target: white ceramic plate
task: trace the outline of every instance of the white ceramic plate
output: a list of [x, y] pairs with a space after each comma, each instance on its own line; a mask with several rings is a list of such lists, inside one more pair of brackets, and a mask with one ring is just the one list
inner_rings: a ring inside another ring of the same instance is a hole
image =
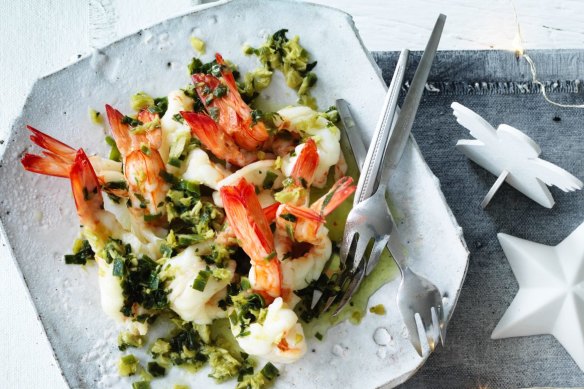
[[[335, 99], [344, 97], [350, 104], [367, 140], [371, 138], [385, 91], [379, 70], [362, 44], [350, 16], [332, 8], [288, 1], [244, 0], [220, 5], [172, 19], [123, 39], [64, 69], [36, 82], [20, 117], [15, 121], [0, 171], [0, 196], [11, 213], [3, 218], [3, 224], [13, 251], [63, 373], [71, 387], [129, 387], [128, 381], [117, 378], [117, 329], [100, 309], [95, 269], [64, 265], [62, 259], [78, 231], [78, 223], [68, 181], [26, 173], [19, 164], [22, 153], [31, 147], [25, 125], [30, 124], [74, 146], [82, 146], [89, 152], [105, 153], [104, 130], [89, 123], [87, 111], [90, 106], [102, 110], [106, 102], [124, 111], [129, 112], [128, 96], [142, 89], [157, 97], [190, 82], [185, 69], [193, 54], [188, 38], [194, 34], [207, 42], [207, 60], [216, 50], [240, 66], [243, 71], [255, 68], [257, 60], [243, 56], [241, 48], [244, 43], [259, 45], [267, 34], [285, 28], [301, 36], [301, 42], [318, 61], [317, 72], [319, 79], [315, 94], [322, 109], [334, 104]], [[307, 356], [299, 362], [282, 368], [276, 387], [301, 387], [335, 388], [339, 386], [369, 388], [402, 383], [424, 363], [410, 344], [395, 302], [398, 279], [380, 289], [371, 299], [370, 305], [384, 303], [388, 312], [386, 316], [366, 315], [359, 327], [345, 322], [330, 330], [322, 343], [311, 339]], [[445, 202], [436, 178], [429, 169], [414, 142], [410, 142], [394, 179], [392, 199], [400, 213], [396, 216], [406, 242], [413, 269], [433, 280], [444, 293], [446, 316], [450, 318], [466, 272], [468, 256], [462, 233]], [[153, 387], [166, 387], [176, 379], [189, 380], [191, 387], [213, 387], [205, 371], [189, 376], [174, 368], [167, 381], [154, 381]], [[267, 93], [279, 105], [295, 102], [295, 94], [277, 80]], [[386, 345], [378, 346], [372, 338], [378, 327], [385, 327], [393, 339]], [[221, 387], [234, 387], [232, 380]]]

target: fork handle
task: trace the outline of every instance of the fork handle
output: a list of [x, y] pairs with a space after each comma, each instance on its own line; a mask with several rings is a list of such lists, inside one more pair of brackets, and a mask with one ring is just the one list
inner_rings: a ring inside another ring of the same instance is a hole
[[376, 180], [383, 163], [384, 153], [391, 130], [391, 126], [395, 115], [399, 94], [409, 59], [409, 49], [403, 49], [398, 60], [391, 83], [385, 97], [383, 105], [383, 110], [376, 127], [374, 134], [363, 165], [363, 170], [357, 186], [356, 193], [354, 200], [354, 206], [371, 196], [376, 188], [375, 187]]
[[413, 124], [431, 68], [438, 46], [445, 22], [447, 16], [440, 14], [427, 44], [415, 73], [408, 91], [404, 99], [401, 110], [396, 123], [389, 136], [390, 138], [385, 151], [386, 161], [383, 162], [379, 177], [380, 182], [387, 183], [390, 177], [397, 166], [401, 158], [411, 131]]

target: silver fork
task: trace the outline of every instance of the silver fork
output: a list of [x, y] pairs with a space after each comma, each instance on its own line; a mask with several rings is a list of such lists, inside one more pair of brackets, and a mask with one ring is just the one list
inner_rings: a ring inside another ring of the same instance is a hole
[[[416, 316], [420, 319], [430, 350], [434, 350], [436, 343], [435, 339], [439, 337], [444, 342], [445, 328], [441, 294], [431, 282], [413, 272], [405, 263], [401, 250], [395, 250], [401, 243], [385, 199], [387, 184], [401, 157], [407, 141], [444, 25], [445, 16], [440, 14], [407, 94], [397, 122], [390, 134], [386, 152], [387, 161], [383, 164], [377, 189], [372, 196], [363, 200], [355, 206], [348, 216], [343, 242], [341, 248], [341, 260], [346, 259], [350, 252], [354, 253], [352, 266], [349, 273], [350, 283], [335, 312], [336, 315], [350, 299], [359, 285], [371, 264], [376, 264], [387, 244], [400, 269], [402, 277], [397, 297], [398, 305], [410, 337], [410, 341], [420, 356], [423, 355]], [[368, 258], [364, 256], [366, 248], [373, 239], [373, 247]]]

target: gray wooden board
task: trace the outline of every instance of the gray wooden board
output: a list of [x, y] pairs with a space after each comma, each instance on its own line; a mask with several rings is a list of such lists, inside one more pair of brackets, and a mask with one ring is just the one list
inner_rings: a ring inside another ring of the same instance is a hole
[[[501, 51], [444, 51], [438, 53], [429, 81], [430, 91], [426, 91], [417, 116], [413, 133], [428, 164], [438, 178], [447, 201], [464, 232], [464, 236], [471, 253], [469, 268], [456, 310], [449, 325], [445, 348], [439, 348], [416, 375], [405, 384], [403, 388], [470, 388], [482, 385], [491, 388], [511, 388], [537, 386], [584, 386], [584, 375], [559, 343], [550, 335], [491, 340], [490, 334], [518, 291], [518, 284], [495, 235], [500, 232], [555, 246], [584, 221], [584, 191], [565, 193], [555, 188], [550, 189], [557, 203], [551, 210], [540, 206], [505, 183], [485, 211], [478, 205], [496, 178], [454, 149], [457, 139], [470, 139], [468, 132], [455, 121], [450, 105], [454, 100], [476, 111], [494, 126], [505, 123], [518, 128], [534, 139], [542, 148], [542, 157], [566, 169], [582, 180], [584, 176], [584, 110], [555, 107], [545, 101], [538, 88], [531, 83], [531, 74], [525, 59], [516, 59], [513, 53]], [[569, 104], [584, 104], [584, 93], [579, 80], [584, 74], [584, 52], [573, 50], [528, 52], [535, 62], [538, 70], [538, 78], [544, 82], [551, 98]], [[393, 71], [399, 53], [374, 53], [387, 82]], [[414, 53], [415, 63], [419, 60], [419, 53]], [[411, 73], [405, 78], [411, 80]]]

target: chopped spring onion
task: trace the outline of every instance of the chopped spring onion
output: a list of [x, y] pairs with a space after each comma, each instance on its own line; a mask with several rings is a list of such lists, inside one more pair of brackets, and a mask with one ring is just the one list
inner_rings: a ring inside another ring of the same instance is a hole
[[210, 275], [211, 275], [211, 271], [209, 270], [201, 270], [195, 279], [193, 283], [192, 288], [201, 292], [203, 292], [205, 288]]
[[114, 161], [121, 162], [122, 160], [121, 154], [114, 139], [110, 136], [106, 136], [105, 139], [106, 142], [111, 148], [109, 156], [109, 159]]
[[262, 186], [265, 189], [270, 189], [273, 187], [274, 183], [278, 176], [277, 174], [269, 170], [268, 170], [264, 179]]
[[151, 389], [151, 386], [149, 382], [147, 381], [138, 381], [133, 383], [132, 384], [132, 389]]
[[69, 254], [64, 256], [65, 262], [67, 265], [71, 264], [86, 265], [87, 261], [93, 259], [95, 255], [89, 244], [88, 240], [83, 240], [77, 239], [74, 243], [73, 250], [73, 254]]
[[251, 284], [248, 278], [243, 276], [242, 276], [240, 280], [240, 284], [241, 290], [245, 291], [246, 290], [251, 289]]
[[129, 354], [122, 357], [121, 358], [118, 363], [118, 368], [120, 376], [129, 376], [134, 375], [138, 371], [139, 363], [138, 359], [132, 354]]
[[155, 105], [154, 100], [151, 96], [144, 92], [141, 91], [131, 96], [130, 100], [130, 104], [133, 110], [137, 111], [141, 111], [142, 109], [149, 108], [149, 107]]
[[122, 277], [124, 274], [124, 267], [125, 269], [124, 259], [120, 257], [114, 258], [114, 262], [112, 272], [113, 276], [118, 277]]
[[272, 363], [268, 362], [262, 369], [260, 372], [265, 378], [271, 381], [279, 375], [279, 371]]
[[155, 362], [149, 362], [147, 365], [147, 369], [150, 374], [154, 377], [161, 377], [166, 375], [166, 368], [163, 366]]

